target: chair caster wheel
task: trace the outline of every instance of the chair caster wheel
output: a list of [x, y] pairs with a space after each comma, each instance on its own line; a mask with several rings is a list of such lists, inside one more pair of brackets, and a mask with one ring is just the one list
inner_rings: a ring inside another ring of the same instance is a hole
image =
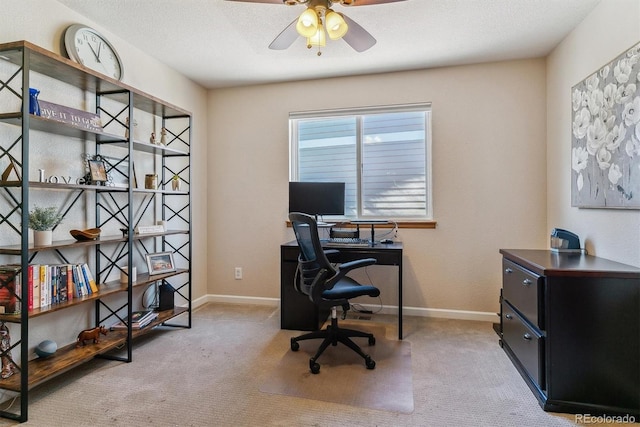
[[291, 350], [295, 352], [298, 351], [300, 346], [298, 342], [293, 338], [291, 338], [291, 345], [290, 343]]
[[375, 368], [376, 364], [376, 363], [370, 356], [366, 356], [368, 357], [365, 359], [366, 368], [371, 370]]
[[311, 373], [314, 374], [318, 374], [320, 371], [320, 365], [317, 363], [312, 359], [311, 359], [309, 363]]
[[371, 336], [373, 337], [369, 337], [368, 342], [369, 346], [371, 346], [375, 345], [376, 342], [375, 337]]

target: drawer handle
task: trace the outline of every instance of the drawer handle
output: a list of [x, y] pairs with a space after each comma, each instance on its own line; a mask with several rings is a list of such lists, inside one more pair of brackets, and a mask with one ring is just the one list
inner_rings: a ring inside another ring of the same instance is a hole
[[524, 279], [522, 283], [524, 286], [528, 286], [531, 285], [532, 281], [529, 279]]
[[510, 268], [506, 268], [505, 271], [506, 274], [510, 274], [514, 271]]
[[510, 320], [514, 318], [513, 317], [511, 314], [507, 314], [506, 313], [505, 318]]
[[532, 337], [529, 333], [525, 333], [523, 336], [523, 339], [529, 341], [531, 341]]

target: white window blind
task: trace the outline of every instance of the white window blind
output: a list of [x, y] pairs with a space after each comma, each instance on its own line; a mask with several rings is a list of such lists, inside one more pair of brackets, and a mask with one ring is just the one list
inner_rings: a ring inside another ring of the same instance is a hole
[[432, 219], [430, 178], [431, 174], [430, 157], [430, 104], [413, 104], [409, 105], [295, 113], [290, 113], [290, 180], [295, 181], [346, 182], [345, 216], [364, 219], [373, 218]]

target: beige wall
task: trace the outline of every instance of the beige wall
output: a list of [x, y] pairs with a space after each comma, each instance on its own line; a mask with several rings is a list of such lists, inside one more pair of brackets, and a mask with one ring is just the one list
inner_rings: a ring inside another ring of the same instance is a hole
[[[438, 223], [435, 230], [401, 229], [399, 235], [405, 246], [405, 306], [433, 309], [497, 312], [501, 279], [499, 247], [544, 248], [548, 241], [546, 225], [545, 64], [543, 59], [526, 60], [407, 72], [214, 90], [209, 95], [209, 225], [209, 293], [218, 295], [278, 298], [280, 293], [279, 244], [294, 238], [291, 230], [285, 227], [288, 202], [288, 115], [291, 111], [432, 101], [433, 107], [433, 192], [434, 216]], [[397, 305], [397, 284], [393, 268], [375, 267], [372, 276], [375, 284], [383, 288], [383, 304]], [[244, 267], [244, 280], [234, 280], [233, 272], [235, 266]]]
[[[189, 111], [193, 113], [193, 136], [192, 141], [193, 173], [195, 177], [206, 175], [207, 142], [206, 125], [206, 91], [175, 71], [130, 45], [121, 38], [53, 0], [3, 0], [0, 16], [0, 43], [22, 40], [26, 40], [51, 51], [60, 53], [60, 39], [67, 26], [74, 23], [83, 23], [95, 28], [106, 36], [115, 46], [124, 62], [125, 74], [123, 81], [130, 85]], [[87, 304], [61, 311], [48, 316], [39, 317], [30, 322], [30, 343], [36, 344], [44, 339], [54, 339], [60, 346], [74, 341], [79, 330], [92, 325], [91, 304]], [[195, 298], [205, 296], [207, 282], [206, 275], [207, 247], [204, 233], [197, 233], [206, 228], [206, 181], [196, 178], [191, 188], [193, 195], [193, 222], [195, 231], [193, 241], [193, 288]], [[81, 147], [68, 141], [61, 141], [49, 154], [38, 153], [34, 155], [49, 155], [48, 168], [60, 168], [59, 173], [64, 173], [67, 167], [75, 167], [75, 162], [68, 160], [77, 158], [80, 165], [80, 157], [76, 154], [70, 155], [71, 146]], [[55, 98], [42, 98], [54, 102], [67, 96], [70, 102], [72, 97], [78, 98], [78, 93], [62, 94], [60, 86], [44, 79], [40, 87], [41, 95], [58, 92]], [[56, 238], [69, 238], [67, 231], [71, 228], [82, 228], [74, 219], [65, 221], [60, 228], [65, 236]], [[62, 195], [53, 194], [58, 205]], [[0, 128], [0, 138], [3, 134], [4, 128]], [[147, 270], [143, 264], [139, 269]], [[31, 178], [36, 179], [32, 172]]]
[[629, 48], [640, 41], [640, 0], [617, 0], [613, 1], [602, 1], [586, 19], [563, 41], [548, 58], [547, 73], [547, 125], [548, 129], [547, 138], [547, 230], [556, 227], [567, 228], [579, 234], [591, 254], [640, 267], [640, 210], [580, 209], [571, 207], [570, 179], [571, 175], [571, 113], [570, 96], [572, 87]]
[[[557, 226], [573, 229], [586, 239], [591, 253], [640, 265], [640, 216], [637, 211], [581, 210], [569, 207], [569, 90], [572, 85], [640, 39], [639, 0], [604, 1], [548, 58], [375, 75], [226, 89], [206, 91], [103, 28], [93, 25], [115, 43], [125, 63], [125, 82], [194, 112], [194, 274], [195, 296], [213, 295], [279, 298], [279, 244], [294, 237], [285, 226], [288, 172], [288, 112], [301, 110], [432, 101], [433, 105], [433, 187], [434, 215], [439, 224], [435, 230], [402, 229], [399, 235], [405, 244], [405, 305], [416, 308], [494, 312], [498, 307], [497, 297], [500, 286], [500, 247], [547, 248], [550, 228]], [[12, 0], [3, 3], [1, 42], [24, 39], [57, 52], [63, 29], [73, 22], [93, 23], [54, 1]], [[374, 283], [383, 289], [383, 303], [394, 306], [397, 297], [394, 271], [383, 267], [372, 268]], [[244, 280], [233, 280], [233, 267], [244, 267]], [[614, 26], [618, 31], [593, 31]]]

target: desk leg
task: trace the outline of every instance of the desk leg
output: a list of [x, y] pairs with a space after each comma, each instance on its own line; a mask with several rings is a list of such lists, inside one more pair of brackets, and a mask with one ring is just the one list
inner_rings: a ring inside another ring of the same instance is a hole
[[398, 299], [398, 339], [401, 340], [403, 339], [403, 315], [402, 311], [403, 303], [403, 273], [402, 258], [399, 263], [398, 284], [399, 288]]

